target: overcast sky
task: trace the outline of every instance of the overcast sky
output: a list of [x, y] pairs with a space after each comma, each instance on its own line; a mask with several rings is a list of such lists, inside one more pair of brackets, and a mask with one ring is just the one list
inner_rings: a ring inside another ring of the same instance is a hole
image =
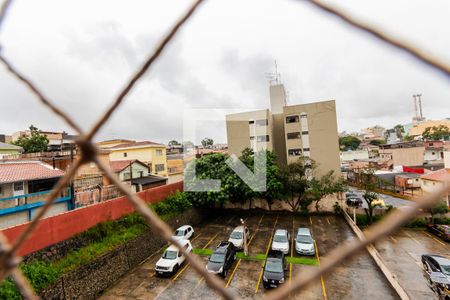
[[[221, 108], [244, 109], [269, 107], [269, 85], [264, 73], [273, 72], [275, 59], [288, 93], [289, 105], [331, 99], [336, 99], [339, 131], [354, 131], [377, 124], [387, 127], [410, 122], [413, 113], [412, 94], [422, 93], [424, 115], [430, 119], [450, 118], [450, 98], [449, 79], [401, 52], [345, 25], [302, 1], [272, 0], [212, 0], [205, 3], [167, 49], [161, 58], [140, 82], [96, 138], [131, 138], [166, 142], [172, 138], [182, 139], [183, 110], [191, 108]], [[153, 48], [156, 42], [188, 5], [189, 1], [111, 1], [15, 0], [0, 33], [4, 54], [18, 69], [25, 73], [60, 107], [67, 111], [86, 129], [94, 122]], [[450, 0], [332, 1], [350, 13], [410, 42], [450, 63]], [[39, 104], [26, 88], [0, 67], [0, 133], [11, 134], [32, 124], [44, 130], [64, 130], [72, 132], [61, 120]], [[218, 142], [226, 142], [225, 122], [203, 123], [197, 133], [198, 139], [208, 135]]]

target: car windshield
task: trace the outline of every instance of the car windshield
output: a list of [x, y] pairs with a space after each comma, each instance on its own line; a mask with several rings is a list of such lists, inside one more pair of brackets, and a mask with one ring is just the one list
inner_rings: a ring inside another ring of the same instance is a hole
[[309, 244], [313, 242], [312, 238], [310, 236], [306, 235], [297, 235], [296, 241], [300, 243], [304, 243]]
[[235, 231], [231, 233], [230, 238], [235, 239], [242, 239], [243, 234], [244, 233]]
[[184, 230], [178, 230], [175, 232], [175, 236], [184, 236]]
[[281, 263], [268, 260], [266, 263], [265, 267], [265, 271], [275, 273], [282, 273], [283, 271], [282, 265]]
[[444, 274], [450, 276], [450, 265], [441, 265], [441, 268]]
[[171, 259], [171, 260], [176, 258], [177, 256], [177, 251], [170, 250], [166, 250], [163, 255], [162, 258], [167, 259]]
[[287, 239], [285, 235], [275, 235], [273, 241], [274, 239], [274, 242], [284, 243], [287, 242]]
[[209, 260], [212, 262], [219, 263], [223, 263], [225, 259], [225, 255], [223, 254], [221, 254], [213, 253], [210, 258]]

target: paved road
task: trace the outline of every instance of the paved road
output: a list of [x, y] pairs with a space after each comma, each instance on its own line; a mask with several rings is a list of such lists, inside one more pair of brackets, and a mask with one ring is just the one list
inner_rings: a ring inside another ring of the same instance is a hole
[[[411, 205], [412, 201], [399, 198], [379, 193], [379, 198], [383, 200], [385, 203], [385, 205], [391, 205], [394, 207], [399, 207]], [[367, 204], [362, 197], [363, 191], [359, 189], [350, 186], [349, 190], [359, 195], [363, 201], [363, 208], [368, 208]]]
[[409, 295], [411, 299], [438, 299], [437, 295], [431, 290], [427, 284], [427, 280], [423, 277], [423, 270], [420, 255], [430, 253], [445, 255], [450, 256], [450, 244], [442, 241], [425, 231], [419, 230], [399, 229], [397, 233], [393, 234], [383, 241], [375, 245], [385, 262], [387, 266], [397, 277], [400, 283]]
[[[355, 238], [345, 221], [333, 216], [300, 217], [287, 213], [272, 213], [244, 212], [237, 215], [225, 215], [195, 228], [196, 235], [192, 242], [195, 248], [213, 248], [222, 240], [226, 240], [239, 218], [247, 218], [247, 223], [250, 229], [251, 239], [249, 250], [251, 254], [264, 253], [269, 245], [270, 238], [275, 228], [284, 228], [289, 230], [293, 233], [299, 226], [311, 227], [317, 243], [317, 248], [321, 257], [343, 242]], [[104, 293], [99, 299], [219, 299], [218, 295], [208, 287], [190, 266], [181, 269], [173, 278], [159, 278], [154, 276], [154, 266], [160, 255], [159, 253], [151, 257], [137, 268], [118, 281], [116, 285]], [[301, 294], [290, 296], [295, 299], [398, 299], [395, 293], [377, 268], [368, 254], [364, 252], [359, 256], [340, 264], [335, 271], [303, 290]], [[225, 284], [236, 292], [240, 297], [248, 299], [261, 299], [265, 292], [260, 282], [262, 261], [237, 260], [225, 279]], [[286, 273], [288, 282], [294, 276], [301, 276], [316, 266], [291, 265]]]

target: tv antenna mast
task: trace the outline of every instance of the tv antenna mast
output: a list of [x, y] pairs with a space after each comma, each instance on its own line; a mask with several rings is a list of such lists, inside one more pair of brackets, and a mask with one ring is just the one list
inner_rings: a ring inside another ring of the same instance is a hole
[[275, 69], [273, 73], [269, 72], [267, 72], [266, 71], [265, 76], [269, 81], [270, 85], [277, 85], [281, 84], [281, 75], [278, 71], [277, 61], [275, 59], [274, 66], [275, 64]]

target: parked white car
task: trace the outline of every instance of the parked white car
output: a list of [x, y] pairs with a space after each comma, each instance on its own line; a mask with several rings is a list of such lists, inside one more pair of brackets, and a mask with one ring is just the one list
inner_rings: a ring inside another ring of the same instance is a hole
[[[179, 250], [175, 245], [170, 245], [164, 252], [160, 259], [157, 261], [155, 269], [157, 275], [168, 275], [175, 274], [179, 269], [185, 260], [185, 256]], [[189, 240], [179, 240], [179, 242], [184, 249], [188, 252], [192, 252], [192, 246]]]
[[314, 240], [312, 236], [311, 232], [309, 228], [299, 228], [297, 232], [297, 235], [295, 241], [295, 249], [298, 254], [303, 255], [315, 255], [315, 249]]
[[277, 229], [275, 232], [272, 243], [272, 250], [282, 251], [285, 255], [289, 253], [290, 247], [290, 235], [287, 230], [283, 229]]
[[185, 225], [180, 227], [176, 230], [174, 235], [173, 238], [177, 240], [183, 239], [188, 240], [194, 236], [194, 229], [189, 225]]
[[[244, 235], [244, 229], [242, 225], [240, 225], [235, 228], [230, 235], [230, 237], [228, 241], [234, 244], [234, 246], [238, 249], [243, 249]], [[250, 238], [250, 233], [248, 227], [245, 228], [246, 232], [247, 242]]]

